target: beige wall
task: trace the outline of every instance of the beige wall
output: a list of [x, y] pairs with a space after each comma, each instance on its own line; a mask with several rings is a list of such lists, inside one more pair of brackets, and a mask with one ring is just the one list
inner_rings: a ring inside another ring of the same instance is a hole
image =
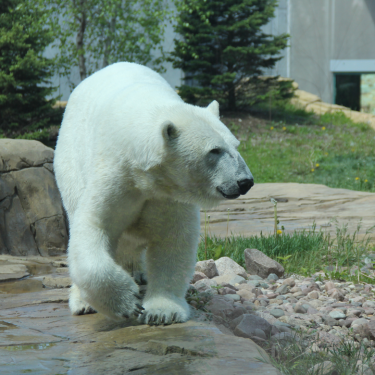
[[290, 77], [297, 81], [301, 89], [320, 96], [326, 102], [333, 102], [333, 75], [330, 69], [330, 60], [367, 59], [375, 60], [375, 0], [289, 0], [290, 14], [289, 24], [291, 37], [290, 46]]

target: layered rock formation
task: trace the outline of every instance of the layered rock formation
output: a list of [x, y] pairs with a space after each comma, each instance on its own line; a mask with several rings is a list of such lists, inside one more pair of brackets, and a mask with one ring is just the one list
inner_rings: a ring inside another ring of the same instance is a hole
[[60, 255], [66, 252], [68, 237], [66, 220], [63, 209], [59, 192], [56, 185], [53, 170], [53, 159], [54, 151], [37, 141], [22, 140], [0, 139], [0, 254], [7, 254], [19, 256], [32, 255], [38, 255], [47, 256]]

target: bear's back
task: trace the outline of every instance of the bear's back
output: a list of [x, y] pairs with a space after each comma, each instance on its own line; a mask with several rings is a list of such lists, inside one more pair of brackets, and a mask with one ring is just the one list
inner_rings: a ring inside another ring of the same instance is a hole
[[164, 106], [169, 102], [183, 102], [177, 94], [165, 80], [157, 73], [146, 67], [132, 63], [120, 62], [107, 67], [97, 72], [80, 83], [70, 96], [60, 131], [55, 153], [56, 169], [57, 176], [75, 175], [72, 180], [82, 180], [84, 185], [94, 169], [101, 165], [102, 159], [116, 161], [120, 156], [137, 154], [139, 161], [145, 156], [145, 152], [138, 152], [136, 148], [143, 148], [142, 143], [152, 141], [155, 150], [161, 150], [161, 133], [158, 128], [161, 124], [155, 116], [155, 108]]

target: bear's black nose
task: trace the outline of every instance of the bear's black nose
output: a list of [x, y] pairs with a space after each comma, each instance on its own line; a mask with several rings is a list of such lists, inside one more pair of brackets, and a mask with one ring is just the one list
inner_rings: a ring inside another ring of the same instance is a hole
[[252, 179], [242, 179], [244, 180], [237, 181], [237, 183], [240, 189], [240, 194], [243, 195], [247, 193], [254, 184], [254, 180]]

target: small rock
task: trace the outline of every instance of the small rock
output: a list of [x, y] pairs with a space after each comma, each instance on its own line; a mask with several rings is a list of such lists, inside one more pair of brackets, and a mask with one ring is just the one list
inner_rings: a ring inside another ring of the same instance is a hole
[[249, 280], [248, 279], [247, 284], [253, 287], [257, 287], [260, 286], [260, 281], [256, 280]]
[[335, 284], [331, 281], [329, 281], [325, 283], [325, 289], [327, 292], [332, 289], [335, 288]]
[[[272, 299], [268, 302], [271, 304], [278, 305], [283, 305], [283, 301], [279, 299]], [[267, 296], [268, 298], [268, 295]]]
[[212, 286], [217, 286], [217, 282], [215, 280], [206, 278], [208, 279], [202, 279], [198, 281], [194, 284], [194, 286], [198, 291], [202, 292], [208, 290], [210, 290]]
[[257, 275], [249, 275], [248, 278], [248, 280], [256, 280], [263, 281], [263, 278]]
[[362, 303], [364, 303], [366, 301], [365, 297], [359, 296], [357, 296], [355, 297], [351, 299], [350, 298], [350, 303], [351, 301], [353, 305], [353, 301], [355, 303], [360, 303], [359, 307], [360, 305], [361, 307]]
[[237, 284], [241, 284], [246, 283], [246, 280], [241, 276], [239, 276], [233, 273], [232, 273], [221, 276], [217, 276], [212, 279], [210, 279], [216, 281], [218, 285], [229, 284], [234, 286]]
[[281, 264], [273, 260], [267, 256], [262, 252], [256, 249], [245, 249], [244, 253], [246, 266], [247, 269], [250, 274], [255, 274], [263, 278], [266, 278], [272, 273], [276, 274], [278, 277], [282, 277], [284, 273], [284, 269]]
[[250, 290], [243, 289], [238, 291], [237, 290], [237, 294], [241, 297], [246, 300], [251, 300], [255, 298], [256, 298], [255, 294], [249, 291]]
[[287, 278], [289, 279], [285, 279], [282, 284], [283, 285], [288, 285], [290, 287], [294, 287], [295, 285], [295, 280], [292, 278]]
[[246, 301], [243, 302], [243, 306], [247, 309], [255, 310], [255, 304], [253, 302], [249, 301], [244, 300]]
[[345, 319], [346, 317], [346, 315], [342, 312], [344, 311], [340, 310], [336, 309], [337, 310], [331, 310], [333, 311], [329, 312], [329, 316], [332, 318], [337, 320], [338, 319]]
[[67, 288], [71, 286], [72, 284], [70, 277], [62, 277], [48, 276], [44, 276], [42, 281], [44, 286], [50, 288]]
[[233, 302], [228, 300], [221, 296], [216, 296], [214, 295], [207, 305], [207, 308], [213, 315], [222, 317], [223, 318], [227, 318], [225, 317], [231, 316], [234, 310]]
[[224, 298], [234, 301], [240, 301], [241, 299], [241, 297], [237, 294], [228, 294], [224, 295]]
[[227, 287], [223, 287], [223, 288], [218, 289], [218, 294], [221, 295], [232, 294], [236, 294], [236, 291], [232, 289]]
[[242, 277], [236, 274], [232, 273], [230, 274], [226, 274], [221, 276], [217, 276], [210, 280], [214, 280], [218, 285], [222, 285], [225, 283], [231, 284], [231, 285], [235, 286], [235, 284], [239, 284], [246, 283], [246, 280]]
[[234, 310], [233, 311], [231, 315], [230, 313], [229, 319], [231, 319], [233, 320], [243, 315], [243, 314], [247, 314], [248, 312], [246, 308], [242, 306], [235, 306]]
[[288, 285], [281, 285], [281, 286], [277, 288], [275, 292], [280, 294], [284, 294], [288, 293], [289, 287]]
[[[275, 335], [270, 339], [274, 342], [291, 342], [300, 341], [300, 338], [293, 332], [282, 332], [280, 333]], [[279, 329], [282, 327], [278, 325], [277, 324], [277, 328]]]
[[365, 325], [366, 334], [369, 339], [374, 340], [375, 338], [375, 320], [370, 320], [366, 326]]
[[208, 278], [204, 273], [196, 271], [193, 276], [191, 283], [194, 284], [198, 281], [203, 279], [207, 279]]
[[307, 295], [308, 298], [314, 299], [318, 299], [320, 296], [319, 292], [318, 292], [314, 290], [314, 291], [309, 292]]
[[323, 363], [317, 364], [309, 369], [307, 373], [308, 375], [312, 374], [327, 375], [332, 375], [332, 373], [335, 369], [335, 367], [333, 363], [329, 361], [324, 361]]
[[318, 338], [319, 342], [330, 345], [338, 345], [342, 342], [342, 338], [327, 332], [322, 331], [318, 333]]
[[340, 301], [343, 301], [345, 297], [341, 290], [337, 289], [338, 288], [328, 289], [327, 295], [330, 296], [330, 297]]
[[246, 279], [247, 275], [247, 273], [243, 267], [239, 265], [229, 257], [222, 257], [215, 261], [215, 262], [219, 276], [221, 276], [227, 274], [235, 274], [240, 276]]
[[219, 274], [215, 261], [212, 259], [208, 260], [206, 260], [197, 262], [195, 267], [195, 271], [200, 272], [204, 274], [209, 278], [212, 278], [216, 276], [219, 276]]
[[241, 337], [250, 338], [255, 335], [256, 329], [260, 329], [264, 332], [266, 337], [270, 337], [272, 329], [271, 324], [264, 319], [255, 315], [245, 314], [238, 318], [236, 318], [240, 320], [234, 329], [234, 335]]
[[268, 339], [267, 338], [266, 335], [263, 330], [259, 329], [260, 328], [255, 328], [253, 336], [258, 337], [264, 340]]
[[268, 275], [267, 280], [268, 281], [276, 281], [280, 278], [274, 273], [272, 273]]
[[285, 315], [285, 312], [283, 310], [279, 309], [273, 309], [269, 311], [270, 312], [268, 313], [276, 318], [280, 318], [280, 317]]
[[358, 334], [362, 337], [366, 337], [369, 336], [368, 323], [370, 322], [366, 319], [361, 318], [359, 319], [355, 319], [355, 320], [351, 322], [351, 327], [353, 328], [353, 332], [356, 334]]
[[302, 304], [297, 303], [294, 308], [294, 311], [295, 313], [306, 314], [307, 310], [302, 306]]
[[333, 327], [331, 326], [334, 326], [339, 325], [338, 321], [330, 316], [328, 315], [322, 315], [322, 319], [323, 319], [325, 325]]
[[364, 308], [375, 308], [375, 301], [367, 301], [363, 303], [362, 306]]
[[302, 289], [299, 287], [294, 287], [290, 289], [290, 293], [293, 293], [302, 292]]
[[65, 274], [69, 273], [69, 269], [66, 267], [60, 267], [56, 269], [56, 272], [59, 273]]

